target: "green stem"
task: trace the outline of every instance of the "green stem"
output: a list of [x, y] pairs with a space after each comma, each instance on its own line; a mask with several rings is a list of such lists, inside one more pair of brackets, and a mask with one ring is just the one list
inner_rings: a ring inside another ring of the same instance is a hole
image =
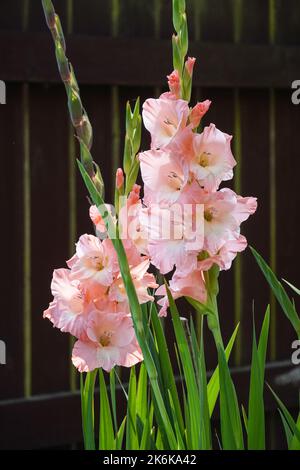
[[224, 351], [224, 345], [221, 332], [218, 310], [217, 297], [219, 290], [219, 286], [218, 281], [219, 271], [218, 267], [214, 265], [205, 275], [205, 279], [206, 283], [208, 299], [207, 303], [209, 307], [209, 311], [207, 315], [207, 323], [209, 328], [212, 333], [217, 349], [217, 350], [221, 347]]
[[220, 347], [224, 350], [224, 345], [222, 337], [219, 319], [218, 312], [217, 304], [216, 300], [216, 296], [215, 295], [214, 300], [215, 300], [214, 315], [210, 314], [207, 315], [207, 320], [208, 326], [213, 335], [214, 339], [217, 349]]

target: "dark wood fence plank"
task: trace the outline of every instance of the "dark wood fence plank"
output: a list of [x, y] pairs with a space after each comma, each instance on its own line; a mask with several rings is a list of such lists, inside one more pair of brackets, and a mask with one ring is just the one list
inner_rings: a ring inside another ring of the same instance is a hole
[[232, 42], [234, 37], [233, 18], [233, 2], [230, 0], [222, 0], [222, 3], [218, 0], [205, 0], [201, 12], [201, 39], [216, 42]]
[[68, 368], [69, 362], [68, 335], [51, 328], [51, 324], [47, 321], [42, 319], [43, 310], [47, 307], [47, 302], [51, 299], [50, 286], [52, 271], [56, 268], [65, 267], [65, 261], [68, 257], [68, 198], [65, 191], [68, 180], [68, 158], [67, 154], [68, 132], [68, 120], [63, 86], [54, 86], [48, 87], [35, 85], [30, 90], [30, 112], [31, 202], [32, 222], [31, 226], [32, 258], [32, 363], [33, 393], [51, 392], [68, 389]]
[[275, 3], [276, 11], [277, 25], [276, 32], [277, 40], [279, 44], [293, 45], [300, 45], [300, 4], [298, 0], [276, 0], [276, 5]]
[[[275, 124], [276, 154], [276, 229], [277, 249], [276, 270], [279, 277], [284, 278], [295, 284], [299, 283], [299, 271], [297, 267], [299, 263], [299, 255], [297, 247], [299, 228], [299, 221], [297, 215], [295, 218], [295, 210], [298, 206], [300, 201], [299, 194], [297, 190], [299, 177], [299, 154], [298, 137], [300, 121], [300, 107], [291, 102], [291, 91], [281, 91], [275, 90], [275, 104], [276, 120]], [[300, 3], [293, 0], [289, 0], [285, 2], [280, 1], [276, 2], [277, 11], [276, 38], [277, 43], [284, 44], [300, 44]], [[297, 338], [288, 321], [283, 318], [281, 308], [277, 308], [277, 358], [290, 357], [292, 341]], [[299, 79], [299, 72], [294, 78]], [[290, 290], [290, 296], [294, 295]]]
[[2, 0], [1, 5], [0, 26], [0, 30], [20, 31], [23, 27], [23, 14], [24, 0], [16, 0], [13, 2], [10, 0]]
[[172, 18], [172, 3], [173, 2], [169, 1], [160, 0], [160, 37], [164, 39], [166, 39], [170, 41], [173, 33], [175, 32], [173, 27]]
[[[299, 226], [299, 220], [296, 214], [300, 201], [298, 189], [299, 171], [297, 169], [299, 165], [298, 135], [300, 123], [300, 111], [299, 106], [292, 105], [290, 92], [276, 91], [276, 172], [277, 194], [276, 209], [277, 231], [277, 263], [276, 270], [279, 277], [284, 278], [296, 285], [299, 285], [299, 253], [297, 249]], [[292, 329], [287, 319], [283, 318], [282, 312], [278, 306], [277, 341], [277, 358], [289, 357], [291, 353], [291, 342], [296, 339], [296, 335]], [[293, 296], [293, 292], [289, 291], [290, 295]]]
[[[258, 197], [258, 208], [256, 213], [243, 225], [242, 232], [247, 238], [249, 244], [253, 245], [268, 261], [269, 257], [269, 230], [270, 225], [269, 212], [269, 113], [269, 92], [261, 90], [262, 91], [241, 91], [240, 95], [241, 105], [241, 126], [242, 142], [241, 181], [242, 195]], [[242, 317], [242, 359], [244, 363], [251, 359], [251, 349], [253, 318], [253, 310], [255, 315], [255, 320], [259, 328], [267, 306], [270, 300], [268, 287], [249, 249], [241, 255], [242, 261], [242, 274], [243, 296], [241, 313]]]
[[87, 3], [86, 0], [73, 0], [73, 29], [74, 33], [109, 36], [111, 32], [111, 16], [112, 0], [89, 0]]
[[248, 1], [242, 0], [241, 23], [241, 27], [240, 31], [241, 35], [240, 39], [242, 42], [254, 44], [264, 44], [268, 43], [268, 36], [269, 14], [269, 0], [254, 0]]
[[[256, 196], [258, 200], [258, 211], [243, 225], [242, 232], [248, 239], [248, 243], [252, 245], [269, 261], [270, 251], [270, 184], [269, 180], [270, 168], [270, 129], [269, 125], [270, 119], [269, 90], [239, 90], [239, 96], [241, 139], [241, 167], [240, 180], [241, 192], [243, 196]], [[242, 327], [241, 332], [241, 342], [244, 346], [241, 350], [241, 361], [248, 364], [251, 359], [253, 320], [253, 311], [255, 318], [257, 329], [260, 329], [262, 319], [270, 299], [269, 291], [249, 249], [241, 255], [242, 287], [243, 292], [241, 306]], [[255, 0], [251, 2], [242, 2], [240, 33], [240, 43], [268, 43], [269, 13], [269, 1], [264, 1]]]
[[3, 221], [0, 233], [1, 246], [3, 247], [2, 262], [5, 269], [1, 275], [2, 303], [2, 314], [0, 318], [0, 339], [6, 342], [6, 365], [0, 365], [0, 398], [17, 397], [23, 395], [23, 222], [23, 143], [22, 90], [21, 85], [11, 85], [7, 86], [7, 105], [0, 105], [1, 164], [2, 168], [0, 189], [1, 195], [0, 200], [1, 212]]
[[142, 2], [139, 0], [123, 0], [119, 2], [120, 6], [119, 25], [119, 36], [132, 37], [154, 37], [154, 0], [147, 0], [147, 2]]

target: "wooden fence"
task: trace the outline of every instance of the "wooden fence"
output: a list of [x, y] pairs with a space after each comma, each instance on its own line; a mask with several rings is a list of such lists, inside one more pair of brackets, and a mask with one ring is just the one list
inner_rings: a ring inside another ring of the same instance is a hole
[[[0, 448], [39, 448], [72, 444], [81, 441], [79, 398], [76, 378], [69, 359], [71, 346], [69, 338], [42, 320], [42, 312], [51, 298], [49, 286], [53, 269], [62, 266], [74, 250], [74, 243], [79, 235], [92, 230], [89, 220], [86, 192], [77, 173], [74, 160], [78, 153], [68, 118], [65, 93], [57, 72], [51, 36], [46, 28], [40, 1], [35, 0], [2, 0], [0, 10], [0, 78], [7, 84], [7, 104], [0, 107], [1, 189], [1, 294], [0, 339], [6, 342], [8, 364], [0, 366]], [[298, 279], [299, 249], [298, 184], [300, 169], [299, 147], [300, 108], [291, 103], [291, 82], [300, 78], [300, 2], [296, 0], [187, 0], [192, 55], [196, 56], [194, 99], [211, 99], [213, 104], [205, 121], [215, 123], [221, 130], [234, 135], [234, 153], [238, 163], [232, 185], [240, 194], [258, 196], [259, 207], [256, 215], [246, 223], [243, 232], [252, 244], [271, 264], [278, 274], [296, 284]], [[67, 52], [79, 79], [83, 101], [94, 128], [93, 155], [103, 171], [108, 202], [112, 199], [115, 169], [120, 165], [124, 132], [124, 114], [126, 99], [156, 97], [165, 86], [165, 76], [171, 69], [171, 0], [58, 0], [54, 3], [66, 31]], [[232, 364], [240, 397], [246, 402], [247, 373], [251, 350], [252, 311], [259, 326], [267, 304], [271, 300], [271, 334], [268, 361], [268, 380], [274, 382], [277, 376], [290, 369], [291, 343], [296, 338], [273, 298], [249, 251], [237, 258], [233, 270], [221, 274], [220, 312], [223, 331], [227, 340], [237, 322], [241, 321], [241, 329]], [[270, 446], [279, 448], [283, 445], [272, 398], [266, 394], [266, 401], [269, 412]], [[297, 407], [297, 387], [282, 387], [277, 390], [291, 408]], [[216, 365], [210, 342], [208, 348], [208, 367]], [[146, 149], [150, 142], [144, 132], [142, 148]]]

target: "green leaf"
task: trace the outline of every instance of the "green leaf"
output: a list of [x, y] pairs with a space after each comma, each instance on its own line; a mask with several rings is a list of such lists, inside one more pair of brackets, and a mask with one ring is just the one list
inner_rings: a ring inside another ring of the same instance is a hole
[[265, 361], [266, 355], [270, 316], [269, 305], [268, 307], [265, 316], [262, 328], [258, 347], [257, 348], [254, 325], [253, 329], [252, 362], [251, 366], [250, 385], [249, 398], [248, 421], [248, 450], [265, 450], [265, 423], [264, 400], [263, 396], [264, 386]]
[[83, 429], [84, 442], [85, 450], [95, 450], [94, 422], [94, 392], [95, 382], [97, 370], [87, 373], [84, 381], [83, 374], [80, 375], [81, 395], [82, 423]]
[[[203, 328], [201, 328], [200, 353], [200, 360], [199, 358], [200, 366], [199, 374], [200, 384], [199, 390], [200, 408], [200, 427], [201, 425], [200, 434], [200, 450], [211, 450], [212, 446], [211, 429], [209, 410], [208, 398], [207, 389], [207, 374], [206, 370], [204, 349], [203, 334]], [[195, 331], [194, 334], [194, 339], [195, 337]]]
[[136, 181], [138, 175], [139, 167], [139, 160], [136, 158], [134, 158], [131, 165], [129, 173], [126, 180], [126, 184], [125, 195], [128, 195], [132, 189]]
[[124, 149], [123, 160], [123, 166], [125, 174], [128, 175], [130, 171], [132, 163], [132, 145], [131, 140], [127, 134], [125, 137]]
[[108, 397], [106, 384], [104, 379], [104, 375], [102, 369], [99, 369], [100, 398], [100, 414], [99, 437], [99, 450], [113, 450], [115, 447], [115, 437], [114, 432], [112, 415]]
[[172, 400], [175, 411], [176, 417], [182, 437], [184, 433], [184, 425], [179, 398], [175, 380], [174, 373], [168, 349], [168, 345], [166, 339], [161, 322], [160, 317], [159, 319], [155, 303], [152, 303], [150, 315], [152, 328], [155, 334], [155, 338], [157, 343], [158, 355], [158, 359], [160, 363], [160, 367], [162, 372], [162, 378], [163, 392], [169, 390], [172, 397]]
[[138, 152], [140, 148], [141, 142], [142, 122], [142, 120], [140, 114], [137, 118], [137, 123], [134, 131], [132, 143], [133, 157], [134, 158]]
[[297, 424], [296, 424], [292, 416], [286, 407], [277, 395], [269, 385], [268, 386], [271, 392], [275, 398], [280, 409], [287, 423], [295, 437], [299, 442], [300, 444], [300, 432], [299, 419]]
[[130, 139], [132, 136], [133, 129], [132, 120], [132, 112], [131, 108], [130, 103], [131, 102], [127, 101], [126, 106], [126, 136], [127, 134]]
[[243, 419], [246, 432], [248, 435], [248, 420], [247, 416], [246, 411], [243, 405], [241, 406]]
[[116, 436], [115, 447], [116, 450], [124, 450], [122, 445], [123, 441], [124, 434], [126, 422], [126, 418], [128, 418], [125, 416], [121, 424]]
[[250, 247], [251, 250], [259, 266], [271, 288], [277, 300], [281, 306], [285, 314], [290, 321], [295, 330], [297, 334], [300, 340], [300, 319], [296, 311], [295, 307], [289, 298], [285, 290], [271, 269], [264, 260], [257, 252], [254, 248]]
[[192, 449], [198, 449], [200, 442], [200, 410], [198, 404], [198, 390], [194, 367], [188, 343], [184, 329], [175, 303], [167, 284], [165, 284], [167, 292], [170, 309], [172, 317], [173, 325], [180, 358], [183, 370], [187, 391], [187, 396], [190, 419], [190, 432], [192, 445]]
[[148, 381], [146, 369], [144, 364], [142, 363], [140, 367], [139, 375], [138, 380], [136, 398], [136, 406], [137, 428], [138, 437], [140, 444], [142, 441], [147, 443], [150, 434], [149, 418], [148, 395]]
[[148, 413], [147, 420], [144, 427], [142, 436], [140, 444], [140, 450], [150, 450], [155, 449], [155, 443], [153, 439], [152, 433], [153, 429], [153, 422], [154, 406], [152, 401], [150, 404], [150, 411], [148, 408]]
[[288, 424], [284, 415], [280, 409], [278, 409], [279, 414], [282, 421], [286, 437], [287, 443], [287, 448], [290, 449], [291, 443], [293, 438], [293, 434]]
[[114, 426], [115, 432], [117, 432], [117, 421], [116, 402], [116, 392], [115, 373], [115, 367], [110, 373], [110, 394], [112, 410]]
[[136, 413], [139, 417], [142, 423], [145, 423], [147, 419], [148, 409], [148, 398], [147, 387], [148, 383], [147, 378], [147, 373], [144, 364], [142, 363], [140, 367], [138, 383], [137, 387], [136, 400]]
[[[207, 391], [209, 407], [209, 412], [210, 416], [212, 416], [219, 393], [219, 368], [218, 365], [210, 379], [207, 387]], [[226, 359], [228, 362], [233, 347], [235, 342], [239, 327], [239, 323], [235, 329], [231, 337], [225, 350]]]
[[128, 395], [127, 412], [126, 435], [126, 450], [139, 450], [139, 444], [137, 432], [136, 404], [137, 389], [136, 386], [136, 376], [135, 367], [131, 367], [130, 377]]
[[229, 368], [226, 359], [225, 352], [219, 346], [218, 351], [220, 378], [220, 413], [221, 425], [222, 447], [225, 450], [243, 450], [244, 448], [242, 426], [238, 403], [235, 389], [230, 374]]
[[[295, 434], [294, 434], [291, 441], [289, 448], [289, 450], [300, 450], [300, 441]], [[299, 413], [296, 425], [297, 430], [300, 432], [300, 413]]]
[[185, 445], [182, 437], [181, 432], [179, 428], [177, 419], [176, 414], [175, 408], [173, 402], [172, 396], [170, 392], [170, 390], [168, 390], [169, 394], [169, 398], [171, 406], [171, 410], [173, 415], [173, 419], [175, 424], [175, 432], [177, 440], [177, 450], [185, 450]]
[[140, 113], [140, 98], [139, 96], [136, 100], [135, 105], [132, 116], [132, 124], [134, 128], [138, 127], [139, 123]]
[[299, 295], [300, 295], [300, 290], [292, 284], [286, 280], [284, 278], [283, 280], [292, 290]]

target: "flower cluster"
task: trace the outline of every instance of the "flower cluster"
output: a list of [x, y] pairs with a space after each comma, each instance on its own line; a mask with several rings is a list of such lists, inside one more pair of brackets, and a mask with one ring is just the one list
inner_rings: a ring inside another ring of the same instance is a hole
[[[48, 318], [53, 324], [63, 332], [68, 332], [78, 339], [73, 348], [72, 359], [73, 363], [80, 372], [87, 372], [100, 367], [109, 372], [116, 365], [130, 367], [143, 359], [135, 334], [125, 289], [121, 276], [117, 257], [111, 241], [107, 238], [102, 241], [96, 236], [86, 234], [81, 236], [76, 246], [76, 253], [67, 263], [69, 269], [58, 269], [54, 271], [51, 289], [54, 299], [44, 313], [44, 318]], [[125, 245], [133, 279], [140, 303], [152, 301], [153, 297], [148, 294], [148, 288], [156, 288], [155, 277], [147, 272], [150, 262], [148, 258], [140, 255], [133, 243], [128, 240]], [[104, 224], [96, 207], [92, 206], [90, 210], [90, 214], [97, 230], [104, 231]]]
[[[149, 294], [149, 289], [156, 289], [161, 316], [166, 316], [168, 305], [165, 287], [157, 285], [153, 274], [147, 273], [151, 262], [162, 274], [173, 273], [169, 285], [174, 299], [186, 296], [205, 304], [207, 297], [204, 272], [217, 264], [221, 270], [229, 269], [237, 253], [243, 251], [247, 245], [245, 237], [240, 234], [240, 226], [257, 208], [256, 198], [239, 196], [229, 188], [220, 188], [220, 183], [231, 179], [236, 162], [231, 151], [231, 137], [217, 129], [214, 124], [204, 128], [202, 133], [197, 132], [201, 119], [209, 109], [211, 102], [207, 100], [190, 109], [188, 102], [181, 98], [181, 82], [178, 72], [174, 71], [168, 78], [169, 92], [163, 93], [159, 99], [147, 99], [143, 106], [143, 117], [144, 125], [151, 135], [151, 149], [140, 153], [139, 158], [144, 193], [143, 200], [140, 195], [140, 186], [135, 184], [128, 196], [118, 200], [118, 217], [113, 216], [112, 206], [105, 205], [123, 241], [137, 295], [141, 304], [155, 299]], [[91, 206], [90, 215], [95, 227], [96, 235], [82, 235], [76, 246], [76, 253], [67, 263], [69, 269], [58, 269], [54, 271], [51, 288], [54, 299], [43, 315], [62, 331], [70, 333], [77, 338], [72, 355], [73, 364], [82, 372], [100, 367], [108, 371], [116, 365], [131, 366], [142, 360], [142, 354], [135, 335], [126, 291], [120, 272], [118, 260], [112, 242], [107, 236], [105, 224], [96, 206]], [[124, 187], [124, 175], [122, 169], [118, 169], [116, 176], [116, 189], [121, 192]], [[186, 63], [186, 69], [192, 75], [195, 59], [189, 58]]]
[[[148, 236], [148, 253], [152, 262], [164, 275], [175, 268], [170, 284], [170, 289], [174, 297], [189, 296], [205, 304], [206, 294], [203, 272], [208, 270], [216, 263], [222, 270], [229, 269], [236, 254], [246, 248], [247, 242], [244, 236], [240, 234], [240, 224], [255, 212], [257, 205], [256, 198], [239, 196], [229, 188], [220, 188], [221, 182], [229, 180], [233, 177], [233, 169], [236, 163], [231, 151], [231, 141], [232, 137], [217, 129], [214, 123], [205, 128], [201, 134], [197, 132], [200, 121], [211, 105], [209, 99], [190, 108], [188, 102], [180, 98], [180, 78], [175, 70], [168, 78], [170, 91], [161, 95], [158, 99], [147, 99], [143, 106], [143, 123], [151, 135], [151, 149], [139, 154], [141, 172], [144, 185], [144, 203], [146, 207], [142, 217]], [[160, 314], [165, 315], [168, 304], [163, 285], [155, 293], [164, 297], [158, 301], [162, 306]], [[165, 219], [171, 222], [171, 236], [164, 236]], [[190, 234], [196, 223], [195, 238], [191, 241]], [[195, 60], [190, 58], [187, 63], [192, 70]], [[195, 222], [200, 215], [200, 224]]]

